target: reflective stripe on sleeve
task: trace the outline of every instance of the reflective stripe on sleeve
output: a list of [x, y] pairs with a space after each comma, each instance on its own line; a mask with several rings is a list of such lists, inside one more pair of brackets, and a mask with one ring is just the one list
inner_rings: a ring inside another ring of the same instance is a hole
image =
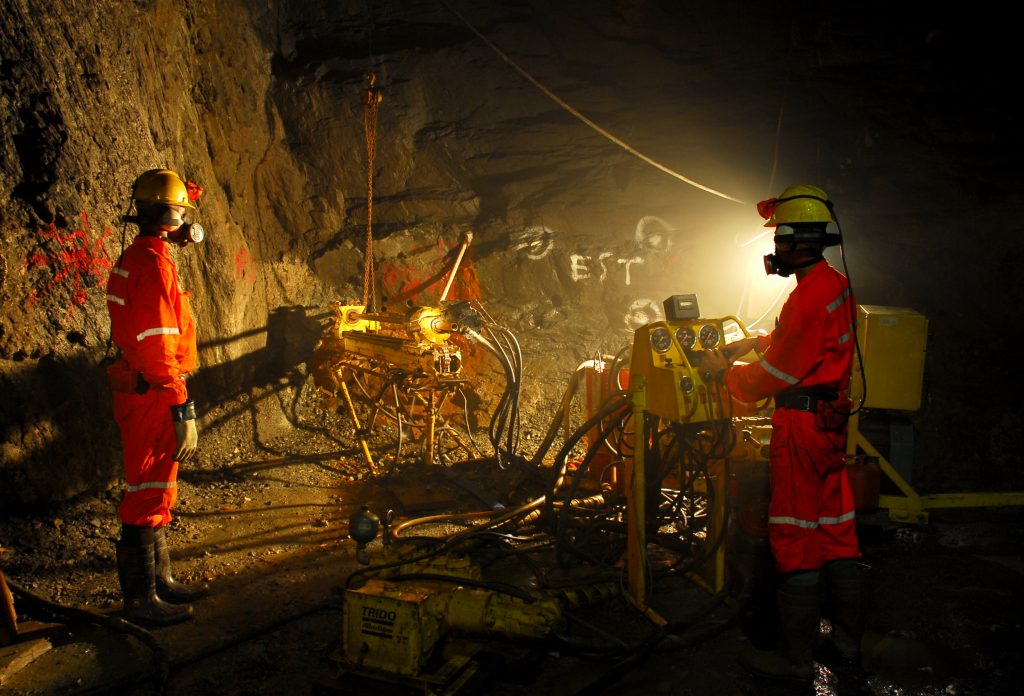
[[108, 294], [106, 298], [108, 302], [112, 302], [124, 306], [126, 301], [122, 298], [114, 295]]
[[849, 288], [847, 288], [837, 298], [827, 305], [827, 312], [831, 313], [840, 307], [844, 301], [848, 298], [850, 293]]
[[180, 335], [180, 330], [176, 327], [158, 327], [145, 330], [137, 335], [137, 341], [141, 342], [144, 339], [150, 336], [159, 335]]
[[763, 369], [770, 374], [775, 377], [790, 384], [794, 385], [798, 383], [800, 380], [776, 368], [770, 364], [765, 359], [761, 358], [760, 363]]
[[116, 274], [125, 278], [129, 277], [129, 271], [126, 270], [119, 267], [112, 268], [112, 273]]

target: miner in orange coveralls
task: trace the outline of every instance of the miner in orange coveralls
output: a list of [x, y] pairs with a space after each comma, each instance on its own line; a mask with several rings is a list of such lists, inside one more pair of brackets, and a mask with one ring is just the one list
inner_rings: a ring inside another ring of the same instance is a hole
[[[771, 651], [751, 649], [740, 653], [740, 663], [757, 675], [811, 682], [815, 673], [813, 657], [818, 641], [822, 588], [833, 628], [825, 645], [846, 662], [858, 662], [862, 627], [862, 570], [855, 524], [855, 504], [845, 468], [846, 419], [851, 410], [847, 393], [855, 350], [855, 303], [846, 277], [823, 258], [824, 247], [842, 243], [840, 234], [829, 231], [828, 224], [837, 224], [832, 203], [819, 187], [801, 184], [788, 187], [778, 198], [758, 203], [758, 210], [775, 231], [775, 253], [764, 257], [768, 274], [795, 275], [797, 284], [784, 305], [771, 335], [746, 338], [707, 354], [701, 365], [706, 377], [723, 379], [733, 397], [748, 403], [774, 396], [769, 460], [771, 480], [768, 527], [770, 545], [780, 577], [778, 592], [780, 647]], [[761, 360], [730, 366], [730, 362], [756, 349]]]
[[135, 180], [132, 195], [136, 214], [124, 218], [138, 225], [139, 234], [122, 254], [108, 279], [107, 300], [113, 341], [120, 350], [120, 358], [107, 369], [113, 394], [114, 414], [121, 433], [124, 461], [125, 490], [118, 510], [123, 530], [117, 546], [118, 575], [124, 598], [124, 615], [127, 620], [155, 626], [174, 624], [191, 618], [193, 611], [190, 602], [206, 594], [206, 587], [190, 587], [173, 579], [165, 532], [177, 497], [177, 468], [195, 455], [198, 439], [194, 402], [189, 399], [186, 379], [198, 364], [195, 328], [189, 308], [189, 294], [181, 290], [170, 247], [203, 240], [202, 227], [188, 219], [202, 188], [187, 184], [173, 171], [156, 169], [144, 172]]

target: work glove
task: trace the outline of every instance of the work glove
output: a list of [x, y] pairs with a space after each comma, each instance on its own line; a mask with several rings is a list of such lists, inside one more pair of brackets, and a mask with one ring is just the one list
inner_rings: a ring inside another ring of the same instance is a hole
[[198, 433], [195, 418], [174, 423], [178, 446], [173, 458], [180, 463], [186, 463], [191, 459], [197, 449], [198, 437]]

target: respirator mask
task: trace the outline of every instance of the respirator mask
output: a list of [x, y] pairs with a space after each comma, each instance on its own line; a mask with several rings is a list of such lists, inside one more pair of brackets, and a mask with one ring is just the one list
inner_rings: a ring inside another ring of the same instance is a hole
[[789, 263], [780, 259], [776, 253], [768, 254], [763, 257], [764, 268], [767, 275], [778, 275], [781, 277], [789, 277], [796, 270], [810, 266], [825, 258], [820, 254], [797, 263]]
[[190, 243], [201, 243], [205, 237], [205, 231], [199, 223], [192, 222], [187, 209], [183, 210], [175, 206], [162, 206], [163, 210], [155, 222], [167, 231], [167, 239], [178, 246], [183, 247]]
[[186, 246], [190, 243], [201, 243], [205, 238], [205, 230], [199, 223], [185, 222], [173, 232], [168, 232], [167, 239], [180, 247]]
[[[792, 256], [798, 252], [795, 248], [785, 252], [768, 254], [763, 257], [764, 268], [767, 275], [778, 275], [782, 277], [788, 277], [796, 270], [814, 265], [825, 257], [821, 250], [816, 251], [805, 247], [800, 250], [810, 253], [809, 258], [801, 253], [797, 259]], [[827, 236], [824, 231], [812, 230], [800, 230], [788, 225], [779, 224], [776, 229], [775, 241], [777, 252], [779, 244], [794, 244], [806, 242], [823, 244], [827, 242]]]
[[191, 243], [201, 243], [205, 238], [205, 229], [198, 223], [192, 222], [188, 210], [180, 206], [159, 205], [144, 210], [140, 210], [137, 215], [124, 217], [124, 221], [142, 225], [147, 224], [156, 226], [166, 233], [166, 237], [168, 241], [180, 247], [184, 247]]

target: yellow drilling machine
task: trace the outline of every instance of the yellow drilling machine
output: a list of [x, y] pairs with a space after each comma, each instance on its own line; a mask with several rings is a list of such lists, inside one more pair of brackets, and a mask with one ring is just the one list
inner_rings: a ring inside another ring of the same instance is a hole
[[[625, 607], [667, 642], [695, 626], [670, 615], [679, 608], [679, 597], [662, 589], [675, 583], [695, 592], [682, 600], [734, 612], [771, 566], [767, 548], [768, 456], [773, 402], [745, 404], [734, 400], [720, 382], [702, 377], [702, 355], [750, 334], [738, 317], [702, 318], [695, 295], [676, 295], [664, 300], [665, 318], [640, 327], [618, 354], [596, 356], [575, 369], [543, 438], [529, 457], [519, 451], [517, 405], [522, 363], [514, 337], [491, 320], [477, 303], [463, 302], [411, 309], [400, 315], [365, 313], [360, 305], [335, 307], [334, 321], [318, 348], [317, 384], [356, 420], [350, 386], [369, 404], [392, 399], [377, 410], [393, 422], [407, 422], [425, 462], [444, 466], [467, 447], [464, 442], [438, 458], [435, 434], [457, 429], [438, 410], [462, 386], [460, 353], [451, 341], [456, 334], [483, 343], [502, 364], [507, 382], [489, 432], [494, 455], [479, 461], [532, 482], [533, 488], [517, 487], [501, 505], [402, 519], [390, 511], [381, 518], [364, 507], [349, 522], [362, 567], [347, 577], [338, 661], [344, 672], [404, 684], [428, 694], [453, 694], [472, 680], [482, 664], [476, 655], [488, 641], [555, 641], [560, 650], [580, 648], [580, 625], [592, 629], [599, 639], [586, 643], [589, 655], [651, 648], [649, 636], [632, 643], [621, 621], [613, 636], [579, 617], [600, 605]], [[854, 374], [851, 397], [863, 397], [863, 383], [871, 384], [865, 405], [876, 414], [909, 412], [919, 407], [927, 321], [913, 310], [861, 305], [857, 316], [864, 357]], [[848, 466], [861, 511], [887, 511], [894, 521], [923, 522], [928, 507], [1023, 504], [1020, 493], [919, 496], [853, 420], [849, 424]], [[359, 431], [367, 465], [373, 466], [365, 423]], [[738, 358], [742, 363], [760, 359], [753, 353]], [[889, 495], [883, 483], [903, 494]], [[655, 600], [672, 597], [667, 607]]]

